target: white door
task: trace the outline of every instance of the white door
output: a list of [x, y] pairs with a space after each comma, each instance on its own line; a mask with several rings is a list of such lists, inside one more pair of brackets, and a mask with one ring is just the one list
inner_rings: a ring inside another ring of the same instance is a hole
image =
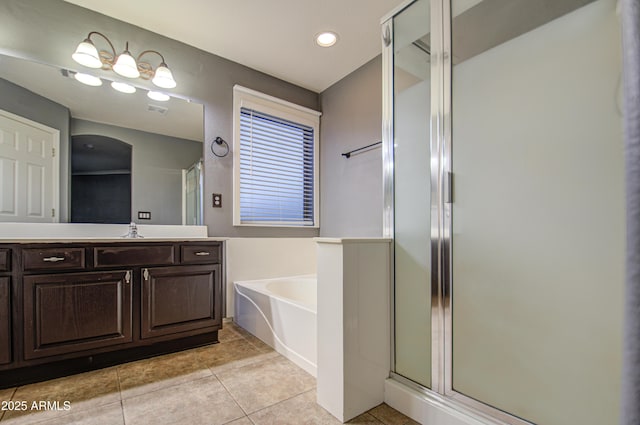
[[59, 167], [56, 155], [59, 144], [59, 131], [0, 109], [0, 222], [59, 222]]

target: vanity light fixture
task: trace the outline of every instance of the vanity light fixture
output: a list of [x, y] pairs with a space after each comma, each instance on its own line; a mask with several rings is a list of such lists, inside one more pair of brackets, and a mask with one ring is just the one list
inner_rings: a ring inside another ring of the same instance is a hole
[[111, 84], [112, 88], [120, 92], [129, 94], [134, 93], [136, 92], [136, 88], [133, 86], [126, 83], [113, 81]]
[[338, 35], [334, 32], [330, 31], [326, 31], [320, 33], [316, 35], [315, 40], [316, 44], [321, 47], [330, 47], [336, 44], [338, 40]]
[[[111, 69], [119, 75], [129, 78], [136, 78], [140, 77], [147, 80], [151, 80], [154, 85], [163, 88], [172, 88], [176, 87], [176, 82], [162, 54], [154, 50], [146, 50], [141, 53], [134, 59], [133, 55], [129, 52], [128, 42], [126, 42], [124, 51], [117, 56], [114, 47], [110, 40], [103, 34], [97, 31], [93, 31], [88, 34], [87, 38], [78, 45], [71, 57], [79, 64], [92, 68], [101, 68], [106, 70]], [[102, 37], [110, 47], [111, 51], [98, 51], [91, 37], [96, 35]], [[141, 61], [142, 56], [155, 52], [160, 58], [161, 62], [155, 69], [150, 63]]]
[[170, 98], [170, 96], [164, 93], [155, 91], [149, 91], [147, 94], [148, 97], [153, 100], [164, 102], [164, 101], [168, 101]]

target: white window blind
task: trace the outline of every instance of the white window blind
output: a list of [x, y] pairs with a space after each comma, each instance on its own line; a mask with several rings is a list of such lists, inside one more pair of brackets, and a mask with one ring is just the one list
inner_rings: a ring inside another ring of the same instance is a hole
[[314, 129], [310, 127], [247, 108], [241, 108], [240, 113], [240, 217], [241, 223], [252, 223], [267, 222], [291, 225], [314, 226]]

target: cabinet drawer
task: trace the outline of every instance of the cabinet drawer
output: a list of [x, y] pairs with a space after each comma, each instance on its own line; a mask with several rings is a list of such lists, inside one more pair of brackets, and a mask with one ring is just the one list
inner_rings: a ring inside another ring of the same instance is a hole
[[182, 263], [220, 263], [220, 245], [183, 245], [180, 247]]
[[174, 247], [171, 245], [153, 245], [141, 246], [138, 245], [134, 246], [129, 246], [109, 247], [107, 246], [94, 248], [94, 267], [149, 265], [170, 265], [175, 263]]
[[85, 267], [85, 249], [77, 247], [62, 247], [64, 248], [26, 249], [23, 250], [23, 262], [25, 271], [40, 270], [58, 270], [81, 269]]
[[12, 252], [8, 249], [0, 249], [0, 271], [5, 271], [10, 270], [10, 252]]

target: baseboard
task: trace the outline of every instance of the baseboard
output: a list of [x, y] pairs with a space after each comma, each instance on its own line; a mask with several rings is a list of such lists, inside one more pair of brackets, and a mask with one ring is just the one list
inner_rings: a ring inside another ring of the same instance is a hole
[[455, 406], [455, 402], [445, 399], [438, 395], [419, 392], [390, 378], [385, 381], [385, 403], [414, 420], [422, 424], [435, 425], [494, 425], [501, 422], [489, 421], [468, 411], [462, 406]]

